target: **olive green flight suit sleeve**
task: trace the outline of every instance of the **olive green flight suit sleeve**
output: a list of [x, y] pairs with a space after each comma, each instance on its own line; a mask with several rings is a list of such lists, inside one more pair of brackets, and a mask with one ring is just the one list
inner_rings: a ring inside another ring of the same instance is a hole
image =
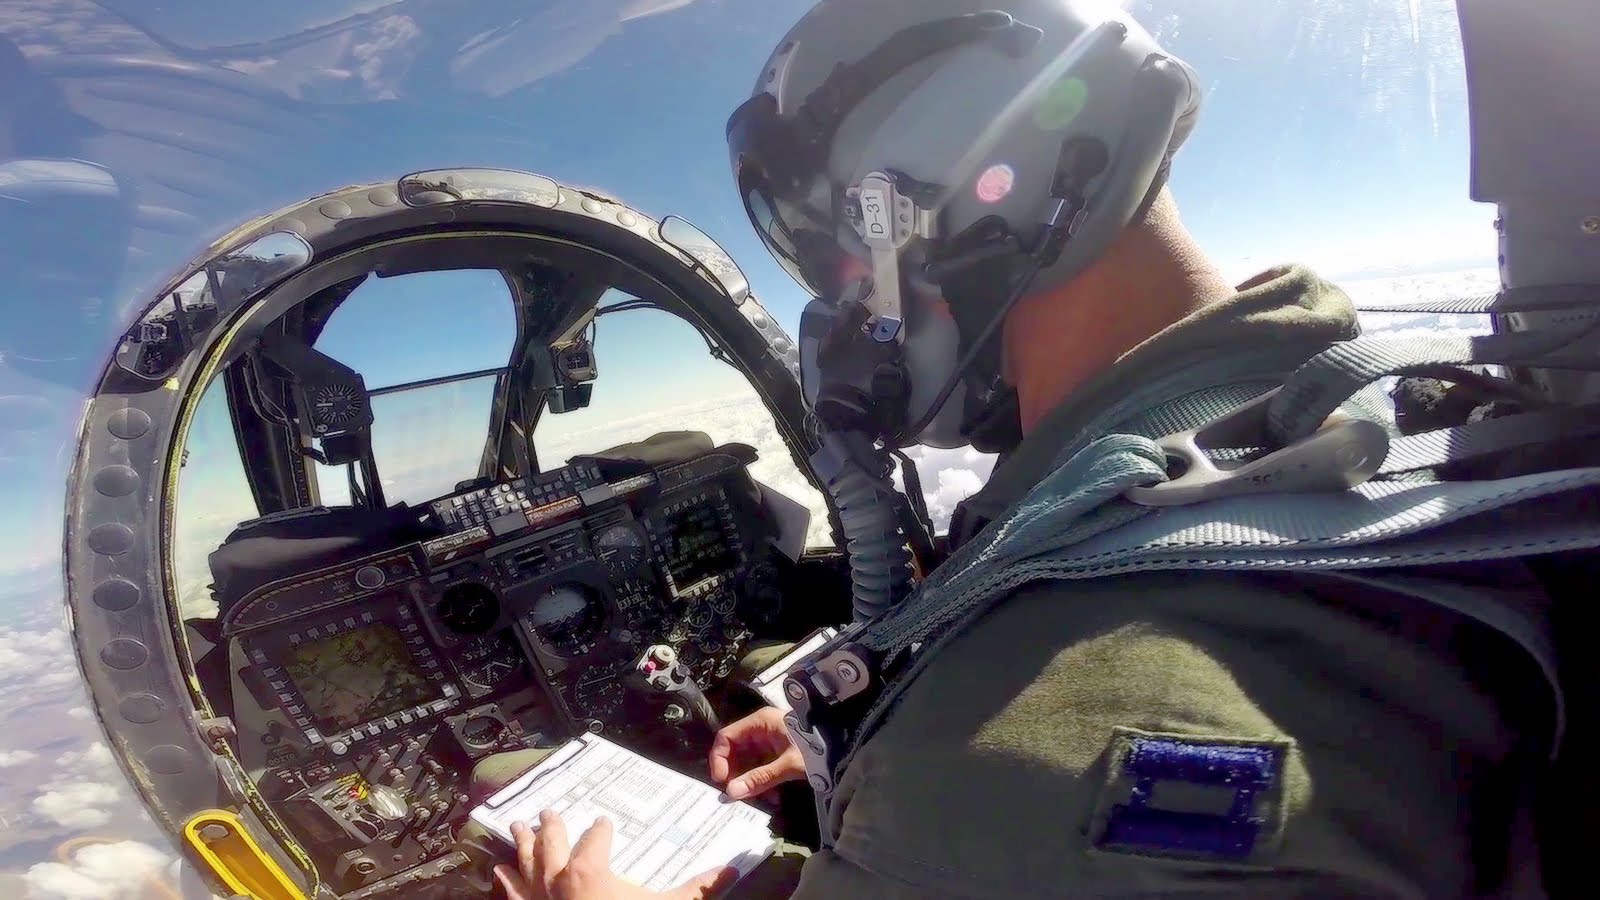
[[[1235, 575], [1185, 573], [1133, 575], [1084, 583], [1056, 583], [1026, 588], [943, 649], [857, 755], [842, 779], [834, 812], [838, 842], [805, 864], [796, 900], [1194, 896], [1263, 897], [1460, 897], [1471, 893], [1479, 840], [1472, 827], [1474, 811], [1506, 778], [1516, 740], [1493, 699], [1472, 684], [1452, 650], [1465, 640], [1459, 622], [1426, 620], [1431, 611], [1370, 599], [1355, 610], [1333, 590], [1318, 598], [1285, 581]], [[1177, 748], [1176, 778], [1145, 780], [1132, 764], [1134, 746]], [[1272, 762], [1242, 801], [1237, 782], [1212, 778], [1234, 757]], [[1244, 853], [1207, 851], [1207, 823], [1247, 823]], [[1116, 833], [1142, 804], [1159, 811], [1155, 824], [1180, 823], [1119, 845]], [[1223, 761], [1185, 769], [1195, 758]]]

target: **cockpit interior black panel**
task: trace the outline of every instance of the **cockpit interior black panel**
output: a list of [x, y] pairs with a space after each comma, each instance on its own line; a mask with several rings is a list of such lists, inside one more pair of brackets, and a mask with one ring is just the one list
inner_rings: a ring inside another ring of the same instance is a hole
[[[312, 509], [270, 516], [241, 526], [211, 558], [242, 763], [339, 892], [359, 896], [380, 892], [425, 870], [464, 864], [453, 834], [471, 807], [466, 781], [474, 763], [491, 753], [554, 744], [583, 731], [602, 733], [664, 759], [699, 760], [716, 720], [703, 696], [728, 682], [754, 632], [780, 613], [773, 526], [764, 518], [761, 489], [746, 471], [757, 455], [748, 445], [714, 446], [704, 434], [679, 431], [586, 457], [531, 477], [481, 484], [416, 507]], [[640, 671], [663, 646], [687, 666], [700, 702], [654, 694]]]

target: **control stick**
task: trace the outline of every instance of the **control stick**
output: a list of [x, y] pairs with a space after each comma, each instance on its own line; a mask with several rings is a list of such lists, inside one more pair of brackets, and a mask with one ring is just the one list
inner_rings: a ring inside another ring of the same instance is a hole
[[664, 720], [674, 727], [682, 728], [691, 721], [701, 723], [713, 734], [721, 727], [718, 718], [704, 694], [692, 678], [689, 670], [670, 645], [659, 644], [648, 647], [634, 665], [635, 671], [642, 680]]

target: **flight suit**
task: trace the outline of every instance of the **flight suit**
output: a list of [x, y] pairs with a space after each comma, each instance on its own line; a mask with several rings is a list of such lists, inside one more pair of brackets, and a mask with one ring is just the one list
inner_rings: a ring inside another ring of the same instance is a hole
[[[1517, 710], [1507, 697], [1538, 697], [1538, 675], [1496, 635], [1434, 608], [1331, 585], [1311, 576], [1182, 572], [1027, 585], [942, 649], [857, 753], [840, 781], [832, 811], [835, 845], [806, 859], [792, 896], [798, 900], [1188, 896], [1459, 897], [1498, 879], [1511, 817], [1536, 761], [1525, 736], [1547, 710]], [[1306, 356], [1359, 330], [1345, 294], [1297, 266], [1266, 273], [1142, 343], [1047, 416], [958, 511], [950, 532], [957, 545], [1002, 514], [1057, 464], [1057, 450], [1128, 387], [1170, 371], [1173, 362], [1271, 342], [1304, 344]], [[734, 889], [738, 897], [783, 897], [789, 893], [779, 874], [799, 857], [791, 852], [759, 882]]]
[[[840, 780], [832, 812], [837, 844], [809, 858], [794, 896], [798, 900], [1180, 896], [1460, 897], [1497, 877], [1509, 819], [1534, 760], [1507, 700], [1536, 677], [1498, 637], [1438, 609], [1336, 587], [1312, 576], [1182, 572], [1027, 585], [942, 649], [859, 750]], [[1299, 267], [1268, 272], [1146, 341], [1052, 412], [997, 468], [986, 487], [965, 504], [951, 530], [957, 543], [1000, 515], [1056, 464], [1055, 453], [1109, 402], [1175, 360], [1273, 342], [1305, 342], [1307, 355], [1358, 330], [1346, 295]]]

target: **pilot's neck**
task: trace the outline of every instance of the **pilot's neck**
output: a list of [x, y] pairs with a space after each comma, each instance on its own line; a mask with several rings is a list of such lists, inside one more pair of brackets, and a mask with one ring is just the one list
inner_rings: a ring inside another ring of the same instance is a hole
[[1230, 296], [1234, 291], [1185, 230], [1169, 195], [1164, 190], [1143, 221], [1127, 229], [1098, 261], [1065, 285], [1023, 298], [1009, 314], [1003, 328], [1005, 378], [1017, 391], [1021, 428], [1024, 435], [1082, 385], [1110, 367], [1134, 347], [1207, 303]]

